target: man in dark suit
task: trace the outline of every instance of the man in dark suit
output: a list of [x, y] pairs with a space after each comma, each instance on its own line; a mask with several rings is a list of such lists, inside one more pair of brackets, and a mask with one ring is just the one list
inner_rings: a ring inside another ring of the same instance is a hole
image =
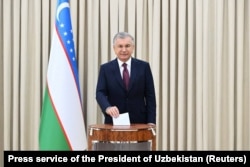
[[[129, 33], [125, 32], [119, 32], [114, 36], [113, 41], [113, 48], [117, 58], [111, 61], [101, 65], [96, 89], [96, 99], [105, 117], [104, 123], [112, 124], [112, 117], [118, 118], [119, 114], [128, 112], [130, 121], [132, 123], [156, 124], [156, 103], [154, 83], [152, 74], [149, 63], [141, 60], [136, 59], [131, 56], [133, 52], [135, 47], [134, 43], [134, 39]], [[122, 64], [126, 62], [126, 67]], [[124, 82], [123, 80], [127, 80]]]

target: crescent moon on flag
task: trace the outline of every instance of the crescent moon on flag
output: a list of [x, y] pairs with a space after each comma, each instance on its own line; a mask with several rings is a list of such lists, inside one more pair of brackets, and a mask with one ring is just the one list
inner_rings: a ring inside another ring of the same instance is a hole
[[69, 8], [69, 3], [67, 2], [63, 2], [65, 3], [62, 3], [58, 6], [56, 15], [58, 22], [59, 20], [59, 15], [61, 11], [65, 8]]

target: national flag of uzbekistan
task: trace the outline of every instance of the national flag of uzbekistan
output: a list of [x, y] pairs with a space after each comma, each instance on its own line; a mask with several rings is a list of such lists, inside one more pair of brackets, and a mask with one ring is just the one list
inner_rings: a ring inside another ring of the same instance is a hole
[[87, 146], [85, 127], [81, 101], [80, 88], [78, 74], [77, 59], [75, 51], [72, 29], [70, 11], [69, 0], [58, 0], [57, 5], [55, 22], [50, 53], [47, 75], [47, 81], [42, 110], [39, 135], [39, 144], [40, 150], [86, 150]]

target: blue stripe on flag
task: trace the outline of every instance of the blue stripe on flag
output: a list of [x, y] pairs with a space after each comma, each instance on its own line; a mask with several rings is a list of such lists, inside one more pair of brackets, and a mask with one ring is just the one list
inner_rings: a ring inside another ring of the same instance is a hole
[[74, 41], [72, 26], [70, 14], [70, 11], [69, 0], [58, 0], [56, 16], [56, 28], [62, 43], [64, 47], [67, 54], [68, 59], [72, 69], [77, 86], [79, 94], [79, 97], [81, 97], [80, 94], [80, 90], [78, 74], [78, 70], [77, 57], [76, 57]]

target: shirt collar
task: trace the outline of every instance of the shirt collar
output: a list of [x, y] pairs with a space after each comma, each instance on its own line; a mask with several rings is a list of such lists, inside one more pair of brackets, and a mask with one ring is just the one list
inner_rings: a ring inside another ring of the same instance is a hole
[[[131, 58], [132, 60], [131, 56], [125, 63], [126, 63], [128, 67], [131, 67]], [[120, 61], [122, 60], [117, 59], [118, 61], [119, 67], [122, 67], [122, 64], [125, 62]]]

